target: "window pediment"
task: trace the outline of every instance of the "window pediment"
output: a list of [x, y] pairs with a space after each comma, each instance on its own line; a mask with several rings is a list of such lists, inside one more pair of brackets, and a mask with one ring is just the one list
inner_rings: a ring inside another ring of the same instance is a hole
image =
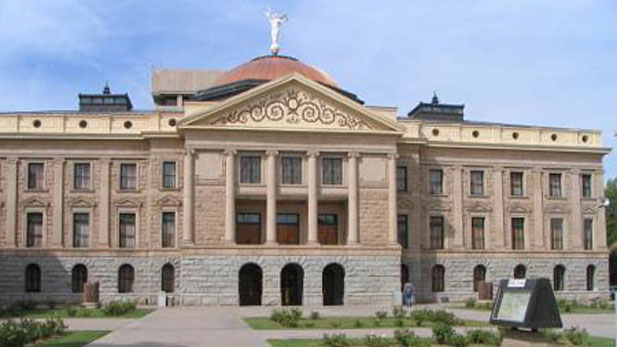
[[182, 205], [182, 201], [181, 200], [174, 197], [168, 196], [164, 196], [156, 200], [156, 205], [161, 206], [171, 206], [178, 207]]
[[70, 199], [68, 202], [69, 205], [75, 207], [94, 207], [96, 206], [96, 202], [89, 200], [81, 198], [72, 198], [74, 199]]
[[115, 202], [115, 205], [121, 207], [127, 207], [140, 208], [143, 206], [143, 202], [138, 200], [130, 199], [122, 199]]
[[46, 201], [44, 201], [35, 197], [33, 197], [26, 199], [22, 204], [23, 206], [34, 207], [45, 207], [45, 208], [50, 206], [50, 203]]

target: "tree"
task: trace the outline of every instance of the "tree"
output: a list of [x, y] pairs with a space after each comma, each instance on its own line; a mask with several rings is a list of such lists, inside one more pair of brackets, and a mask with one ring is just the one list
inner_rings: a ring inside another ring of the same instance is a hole
[[610, 200], [610, 204], [606, 209], [606, 221], [607, 243], [610, 250], [611, 250], [609, 260], [609, 273], [611, 285], [617, 285], [617, 177], [608, 180], [605, 189], [605, 197]]

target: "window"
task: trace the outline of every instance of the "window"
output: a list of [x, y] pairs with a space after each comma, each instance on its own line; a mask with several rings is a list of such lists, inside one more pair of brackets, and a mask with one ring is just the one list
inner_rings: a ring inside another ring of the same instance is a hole
[[552, 197], [561, 197], [562, 195], [561, 179], [562, 175], [559, 173], [552, 173], [550, 174], [549, 175], [549, 195]]
[[276, 218], [277, 222], [277, 242], [280, 244], [300, 244], [299, 225], [299, 215], [290, 213], [279, 213]]
[[482, 171], [471, 171], [470, 174], [470, 194], [473, 195], [484, 195], [484, 172]]
[[44, 189], [44, 163], [28, 163], [28, 181], [27, 183], [28, 189]]
[[431, 216], [429, 224], [430, 228], [430, 244], [432, 249], [444, 249], [444, 220], [443, 216]]
[[342, 158], [329, 158], [325, 157], [327, 158], [322, 158], [322, 183], [328, 185], [338, 185], [342, 184]]
[[526, 268], [524, 265], [520, 264], [514, 268], [514, 272], [513, 275], [515, 279], [524, 279], [526, 276]]
[[524, 195], [523, 184], [523, 172], [511, 172], [510, 175], [510, 179], [511, 195], [514, 196], [522, 196]]
[[87, 268], [82, 264], [78, 264], [73, 267], [72, 272], [72, 293], [83, 293], [84, 289], [84, 285], [87, 281], [88, 277], [87, 272]]
[[564, 283], [565, 267], [562, 265], [558, 265], [554, 267], [553, 281], [554, 291], [560, 291], [564, 290]]
[[39, 212], [34, 212], [30, 213], [27, 213], [27, 224], [26, 247], [42, 247], [43, 235], [43, 230], [42, 232], [43, 224], [43, 214]]
[[167, 293], [173, 293], [175, 288], [175, 270], [174, 266], [168, 263], [162, 267], [161, 276], [161, 281], [162, 285], [161, 290]]
[[435, 265], [432, 270], [432, 292], [443, 292], [445, 285], [444, 287], [445, 268], [441, 265]]
[[406, 215], [398, 215], [398, 228], [397, 226], [398, 234], [398, 242], [404, 249], [408, 248], [408, 216]]
[[175, 188], [176, 186], [176, 163], [172, 161], [165, 161], [167, 162], [163, 162], [163, 187], [166, 188]]
[[595, 274], [595, 266], [593, 265], [589, 265], [586, 269], [586, 288], [589, 292], [590, 291], [594, 290]]
[[238, 213], [236, 216], [236, 243], [241, 244], [257, 244], [261, 243], [261, 215], [258, 213]]
[[584, 174], [582, 175], [581, 176], [581, 180], [582, 196], [585, 198], [591, 198], [592, 196], [592, 175], [590, 174]]
[[282, 168], [282, 184], [302, 184], [302, 158], [298, 157], [283, 156], [281, 160]]
[[474, 280], [473, 284], [473, 288], [474, 292], [478, 292], [481, 283], [485, 282], [486, 276], [486, 267], [482, 265], [478, 265], [474, 268], [473, 275], [473, 280]]
[[397, 190], [400, 192], [406, 192], [408, 189], [407, 183], [408, 179], [407, 174], [407, 167], [405, 166], [397, 166], [396, 171], [397, 186]]
[[80, 247], [89, 247], [89, 213], [73, 213], [73, 247], [79, 248]]
[[127, 264], [123, 264], [119, 269], [118, 280], [118, 293], [133, 293], [134, 274], [134, 270], [132, 266]]
[[551, 236], [551, 248], [555, 250], [559, 250], [563, 249], [563, 220], [560, 218], [554, 218], [550, 220]]
[[320, 244], [325, 245], [334, 245], [338, 244], [338, 214], [318, 214], [318, 240]]
[[593, 219], [589, 218], [585, 218], [587, 219], [584, 219], [584, 248], [585, 250], [589, 250], [593, 249]]
[[429, 193], [432, 194], [443, 194], [443, 171], [440, 169], [432, 169], [430, 170], [429, 171]]
[[240, 183], [253, 183], [251, 184], [261, 183], [261, 157], [257, 156], [240, 156]]
[[39, 266], [35, 264], [30, 264], [26, 267], [25, 276], [25, 292], [41, 292], [41, 271]]
[[525, 249], [524, 240], [524, 218], [518, 218], [512, 218], [511, 222], [512, 234], [512, 249]]
[[119, 213], [119, 244], [120, 248], [135, 248], [136, 232], [136, 215], [133, 213]]
[[74, 189], [79, 190], [86, 190], [90, 189], [91, 172], [91, 168], [90, 163], [74, 163]]
[[167, 248], [175, 247], [176, 219], [176, 212], [163, 212], [161, 220], [162, 226], [162, 247]]
[[133, 163], [126, 163], [120, 165], [120, 190], [135, 190], [137, 187], [137, 165]]
[[484, 217], [472, 217], [472, 249], [485, 249], [485, 244], [484, 237], [485, 219]]

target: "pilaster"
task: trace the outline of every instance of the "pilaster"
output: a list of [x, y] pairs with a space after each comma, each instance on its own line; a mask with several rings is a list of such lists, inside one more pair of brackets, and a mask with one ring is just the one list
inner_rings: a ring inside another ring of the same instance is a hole
[[277, 242], [276, 236], [277, 218], [276, 175], [276, 159], [278, 155], [278, 151], [274, 150], [269, 150], [265, 152], [267, 157], [266, 162], [266, 244], [276, 244]]
[[51, 236], [49, 239], [51, 248], [63, 248], [63, 205], [64, 175], [64, 158], [56, 158], [53, 162], [54, 179], [53, 186], [53, 208]]
[[453, 169], [453, 190], [452, 194], [453, 198], [453, 227], [454, 229], [452, 233], [454, 235], [453, 240], [453, 248], [462, 248], [464, 244], [464, 236], [463, 213], [463, 194], [465, 193], [463, 189], [463, 168], [459, 166], [455, 166]]
[[318, 244], [318, 203], [317, 180], [317, 158], [320, 152], [312, 151], [307, 153], [307, 168], [308, 202], [308, 244]]
[[358, 212], [358, 161], [359, 153], [353, 152], [348, 153], [348, 228], [347, 245], [353, 245], [358, 243], [358, 223], [359, 219]]
[[17, 158], [10, 158], [6, 160], [7, 170], [6, 203], [6, 217], [5, 242], [8, 247], [17, 247], [18, 241], [17, 220], [17, 197], [18, 181], [17, 168], [18, 162]]
[[194, 216], [193, 218], [194, 208], [193, 198], [194, 190], [194, 158], [195, 150], [192, 148], [187, 148], [185, 153], [184, 164], [184, 215], [183, 243], [186, 245], [192, 245], [194, 242], [193, 227], [194, 229]]
[[235, 243], [235, 170], [235, 159], [236, 151], [231, 149], [225, 151], [225, 170], [226, 175], [225, 182], [226, 191], [225, 204], [225, 228], [224, 241], [229, 244]]
[[110, 210], [110, 161], [108, 158], [103, 158], [99, 161], [100, 169], [100, 178], [99, 201], [99, 219], [98, 242], [101, 247], [110, 247], [110, 218], [109, 214]]
[[397, 244], [397, 225], [398, 227], [397, 218], [398, 214], [397, 207], [397, 198], [396, 169], [398, 154], [394, 153], [390, 153], [388, 156], [388, 242], [393, 245]]

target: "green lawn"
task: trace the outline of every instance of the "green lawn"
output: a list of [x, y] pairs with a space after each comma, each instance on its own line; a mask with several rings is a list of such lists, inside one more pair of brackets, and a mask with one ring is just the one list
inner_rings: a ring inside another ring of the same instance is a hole
[[[567, 313], [563, 307], [559, 308], [561, 314], [604, 314], [608, 313], [610, 314], [615, 312], [613, 307], [604, 309], [580, 306], [576, 307], [571, 307], [570, 311]], [[465, 309], [481, 311], [489, 311], [493, 309], [482, 306], [478, 307], [478, 306], [472, 308], [463, 306], [454, 306], [451, 308], [460, 309]]]
[[100, 309], [86, 309], [82, 308], [77, 310], [77, 314], [73, 317], [69, 317], [65, 309], [35, 309], [22, 312], [18, 317], [5, 316], [2, 318], [16, 318], [21, 317], [25, 318], [40, 319], [44, 318], [57, 317], [65, 319], [70, 318], [141, 318], [152, 312], [154, 309], [146, 309], [138, 308], [135, 310], [119, 316], [108, 316]]
[[611, 347], [615, 346], [615, 340], [610, 338], [600, 337], [590, 337], [588, 341], [588, 342], [587, 346], [592, 347]]
[[[408, 318], [404, 318], [402, 326], [396, 325], [396, 319], [391, 317], [381, 319], [379, 325], [376, 325], [377, 318], [371, 317], [332, 317], [322, 318], [314, 320], [310, 319], [300, 319], [298, 328], [293, 328], [285, 327], [267, 317], [250, 317], [243, 320], [252, 328], [258, 330], [304, 329], [351, 329], [374, 328], [401, 328], [418, 327], [415, 320]], [[465, 320], [463, 326], [479, 327], [490, 325], [485, 322]], [[434, 323], [426, 321], [422, 323], [421, 327], [432, 327]]]
[[83, 346], [100, 338], [108, 333], [108, 331], [78, 331], [74, 332], [69, 332], [64, 335], [60, 337], [54, 338], [35, 345], [35, 347], [79, 347]]

